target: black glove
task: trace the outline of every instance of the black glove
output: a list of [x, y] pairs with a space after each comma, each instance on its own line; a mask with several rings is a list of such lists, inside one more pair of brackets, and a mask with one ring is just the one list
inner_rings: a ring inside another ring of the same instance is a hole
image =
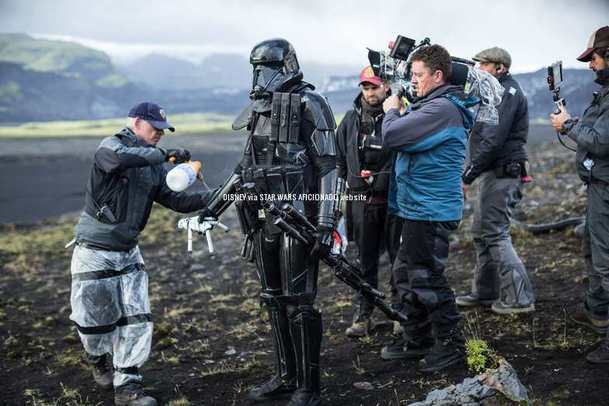
[[199, 212], [199, 223], [200, 223], [206, 220], [212, 219], [217, 220], [218, 218], [218, 216], [213, 212], [207, 208], [205, 208]]
[[475, 180], [477, 176], [473, 171], [473, 167], [474, 166], [470, 165], [465, 169], [463, 176], [462, 174], [462, 182], [467, 185], [470, 185]]
[[166, 149], [165, 160], [167, 161], [171, 161], [176, 164], [180, 164], [191, 160], [191, 155], [189, 151], [185, 149], [180, 148], [178, 149]]
[[331, 252], [333, 244], [332, 230], [320, 229], [317, 235], [317, 239], [311, 251], [311, 255], [319, 258], [323, 258], [328, 256]]

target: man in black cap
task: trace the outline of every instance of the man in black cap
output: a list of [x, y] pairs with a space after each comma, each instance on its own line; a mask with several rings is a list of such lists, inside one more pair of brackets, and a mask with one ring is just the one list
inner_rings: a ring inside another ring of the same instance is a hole
[[499, 124], [476, 123], [469, 138], [469, 163], [462, 178], [464, 191], [476, 180], [477, 197], [474, 203], [474, 217], [471, 229], [477, 256], [477, 262], [472, 283], [472, 293], [456, 297], [458, 306], [469, 307], [481, 305], [490, 306], [493, 312], [500, 314], [526, 313], [534, 310], [534, 293], [526, 268], [513, 247], [510, 234], [511, 211], [522, 200], [521, 180], [526, 170], [527, 153], [525, 149], [529, 125], [527, 100], [518, 84], [510, 74], [511, 56], [505, 49], [494, 47], [479, 52], [473, 59], [479, 63], [480, 69], [496, 77], [505, 90], [501, 103], [498, 108]]
[[[566, 108], [562, 107], [560, 113], [551, 115], [552, 124], [555, 129], [566, 135], [577, 143], [576, 163], [579, 176], [587, 186], [587, 205], [586, 224], [583, 242], [583, 249], [589, 280], [583, 307], [571, 315], [573, 321], [591, 328], [600, 334], [606, 335], [609, 327], [609, 26], [605, 26], [592, 33], [586, 49], [577, 59], [582, 62], [589, 62], [589, 68], [597, 74], [595, 82], [603, 86], [594, 95], [592, 103], [584, 112], [581, 118], [571, 117]], [[587, 360], [592, 363], [609, 363], [609, 337], [597, 349], [587, 355]]]
[[[363, 278], [374, 287], [378, 287], [378, 267], [380, 254], [385, 247], [392, 263], [396, 256], [400, 238], [400, 217], [387, 214], [387, 197], [394, 153], [382, 146], [381, 128], [384, 115], [382, 104], [388, 94], [389, 86], [376, 76], [371, 67], [367, 66], [360, 72], [360, 84], [361, 92], [355, 99], [353, 109], [347, 112], [337, 130], [337, 160], [338, 176], [346, 180], [347, 186], [347, 193], [362, 198], [347, 201], [347, 227], [349, 236], [357, 245]], [[349, 337], [364, 337], [370, 330], [373, 305], [359, 294], [354, 297], [354, 312], [352, 325], [345, 331]]]
[[75, 324], [85, 350], [85, 359], [92, 366], [94, 381], [103, 387], [115, 386], [115, 405], [149, 406], [158, 404], [154, 398], [145, 394], [138, 369], [149, 357], [152, 332], [152, 321], [148, 296], [148, 278], [137, 242], [140, 233], [146, 224], [154, 201], [173, 210], [186, 213], [201, 209], [206, 205], [209, 192], [194, 194], [172, 192], [165, 183], [166, 171], [162, 165], [169, 160], [179, 163], [190, 160], [190, 153], [183, 149], [162, 149], [156, 146], [166, 130], [176, 130], [168, 123], [164, 110], [154, 103], [141, 103], [130, 110], [128, 126], [116, 134], [104, 139], [97, 149], [86, 190], [84, 210], [76, 226], [76, 245], [72, 256], [71, 319]]

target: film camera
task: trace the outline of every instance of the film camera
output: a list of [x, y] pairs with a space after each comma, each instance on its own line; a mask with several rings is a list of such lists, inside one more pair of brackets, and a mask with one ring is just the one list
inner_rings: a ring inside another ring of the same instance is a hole
[[[419, 48], [431, 45], [430, 38], [425, 38], [417, 44], [415, 40], [401, 35], [398, 35], [395, 41], [389, 43], [389, 52], [368, 49], [368, 58], [371, 66], [375, 74], [389, 83], [392, 93], [400, 97], [405, 96], [410, 102], [416, 97], [416, 93], [411, 85], [410, 58], [411, 53]], [[474, 66], [475, 62], [460, 58], [452, 57], [452, 74], [450, 80], [451, 84], [465, 86], [468, 78], [469, 68]]]

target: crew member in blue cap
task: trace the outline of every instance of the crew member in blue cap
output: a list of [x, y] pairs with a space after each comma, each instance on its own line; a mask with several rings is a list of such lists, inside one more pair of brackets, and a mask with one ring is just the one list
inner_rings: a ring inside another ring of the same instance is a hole
[[144, 102], [130, 109], [128, 126], [112, 136], [105, 138], [96, 150], [85, 196], [85, 206], [76, 227], [76, 245], [72, 256], [71, 319], [75, 323], [86, 353], [85, 358], [92, 367], [95, 382], [103, 387], [115, 386], [115, 405], [149, 406], [157, 404], [156, 400], [144, 392], [139, 368], [149, 358], [153, 327], [148, 296], [148, 277], [138, 245], [138, 237], [147, 222], [154, 201], [170, 209], [186, 213], [205, 208], [210, 192], [194, 193], [177, 193], [169, 189], [165, 183], [166, 171], [162, 164], [169, 160], [180, 163], [190, 160], [190, 153], [184, 149], [164, 149], [156, 147], [166, 130], [175, 131], [162, 108], [154, 103]]

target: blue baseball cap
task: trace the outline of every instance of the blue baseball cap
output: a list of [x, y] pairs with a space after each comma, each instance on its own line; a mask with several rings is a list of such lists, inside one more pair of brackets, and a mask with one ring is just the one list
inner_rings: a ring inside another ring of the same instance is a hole
[[140, 118], [147, 121], [155, 128], [159, 130], [169, 129], [172, 133], [176, 129], [168, 122], [164, 110], [157, 104], [149, 102], [143, 102], [133, 107], [129, 112], [128, 117]]

